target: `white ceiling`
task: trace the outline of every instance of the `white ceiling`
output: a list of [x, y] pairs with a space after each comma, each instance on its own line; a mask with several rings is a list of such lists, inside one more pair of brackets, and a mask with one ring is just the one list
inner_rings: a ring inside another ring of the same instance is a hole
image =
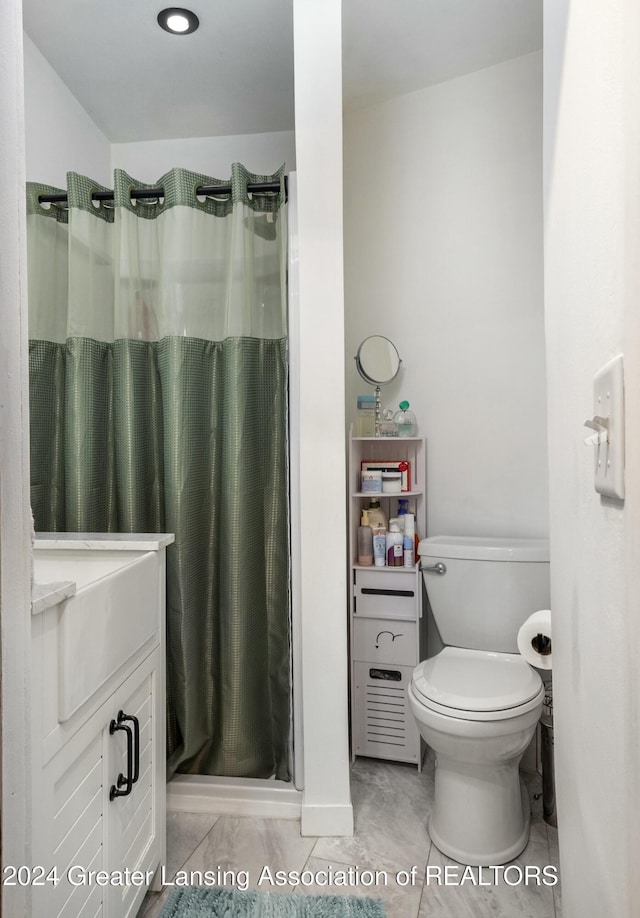
[[[90, 116], [112, 142], [294, 130], [292, 0], [230, 0], [216, 4], [210, 0], [182, 1], [200, 17], [200, 30], [188, 36], [171, 36], [160, 29], [155, 19], [163, 4], [158, 0], [23, 0], [25, 30]], [[350, 110], [452, 78], [539, 49], [542, 45], [542, 0], [343, 0], [343, 77], [345, 110]]]

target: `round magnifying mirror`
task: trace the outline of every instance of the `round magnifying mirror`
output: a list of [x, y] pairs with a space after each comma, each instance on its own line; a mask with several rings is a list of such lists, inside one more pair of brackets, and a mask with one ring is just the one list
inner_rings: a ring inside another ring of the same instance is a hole
[[392, 381], [398, 374], [401, 362], [398, 352], [394, 344], [387, 338], [383, 336], [370, 336], [360, 344], [355, 359], [357, 369], [362, 378], [370, 384], [376, 386], [384, 385]]

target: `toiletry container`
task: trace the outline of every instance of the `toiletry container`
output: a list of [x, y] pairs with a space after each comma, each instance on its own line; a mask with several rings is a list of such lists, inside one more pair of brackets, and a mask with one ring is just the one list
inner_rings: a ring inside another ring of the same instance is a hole
[[361, 395], [357, 397], [357, 415], [356, 432], [358, 437], [375, 437], [375, 396], [371, 395]]
[[371, 497], [368, 509], [369, 525], [373, 528], [377, 526], [386, 531], [387, 529], [387, 518], [383, 510], [381, 509], [380, 500], [372, 498]]
[[381, 485], [382, 493], [388, 494], [390, 493], [399, 494], [402, 490], [402, 473], [399, 471], [385, 471], [381, 473]]
[[394, 421], [397, 426], [399, 437], [411, 437], [416, 435], [417, 431], [417, 424], [414, 412], [410, 410], [409, 402], [407, 400], [400, 402], [398, 411], [394, 415]]
[[381, 437], [397, 437], [398, 435], [397, 425], [393, 419], [393, 410], [388, 408], [383, 410], [382, 419], [379, 423], [378, 435]]
[[386, 535], [386, 554], [387, 566], [392, 567], [398, 567], [403, 565], [403, 537], [396, 519], [392, 519], [389, 524], [389, 530]]
[[369, 523], [368, 512], [365, 508], [362, 512], [361, 524], [358, 529], [358, 563], [363, 566], [369, 566], [373, 565], [373, 532]]
[[403, 564], [405, 568], [415, 568], [415, 520], [414, 515], [410, 513], [406, 513], [404, 517], [403, 552]]
[[383, 489], [383, 474], [381, 470], [371, 470], [361, 471], [361, 493], [381, 493]]
[[386, 528], [380, 525], [376, 525], [372, 527], [373, 535], [373, 543], [374, 565], [378, 567], [382, 567], [386, 566]]

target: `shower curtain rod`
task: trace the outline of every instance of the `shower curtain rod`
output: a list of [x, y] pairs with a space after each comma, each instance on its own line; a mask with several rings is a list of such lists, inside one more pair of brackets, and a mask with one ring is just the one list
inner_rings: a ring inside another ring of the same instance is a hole
[[[255, 194], [269, 194], [280, 193], [280, 182], [263, 182], [261, 183], [248, 183], [247, 192]], [[232, 190], [231, 184], [209, 186], [205, 185], [196, 188], [196, 195], [217, 196], [230, 194]], [[164, 189], [160, 187], [141, 189], [131, 189], [131, 199], [154, 199], [164, 196]], [[42, 194], [38, 196], [39, 203], [67, 203], [68, 197], [66, 193], [57, 193], [55, 194]], [[112, 201], [114, 197], [114, 191], [94, 191], [91, 196], [93, 201]], [[285, 201], [288, 195], [288, 188], [287, 175], [284, 179]]]

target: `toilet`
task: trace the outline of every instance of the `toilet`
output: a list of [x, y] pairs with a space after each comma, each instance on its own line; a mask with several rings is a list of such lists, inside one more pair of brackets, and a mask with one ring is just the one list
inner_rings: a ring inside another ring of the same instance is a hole
[[519, 777], [519, 762], [533, 735], [543, 707], [544, 689], [540, 675], [517, 653], [517, 630], [534, 610], [549, 608], [549, 549], [547, 540], [437, 536], [420, 541], [419, 551], [429, 604], [444, 648], [415, 667], [408, 691], [409, 705], [422, 738], [436, 752], [435, 799], [428, 827], [431, 840], [442, 853], [463, 864], [478, 866], [501, 865], [518, 856], [527, 845], [530, 825], [529, 797]]

